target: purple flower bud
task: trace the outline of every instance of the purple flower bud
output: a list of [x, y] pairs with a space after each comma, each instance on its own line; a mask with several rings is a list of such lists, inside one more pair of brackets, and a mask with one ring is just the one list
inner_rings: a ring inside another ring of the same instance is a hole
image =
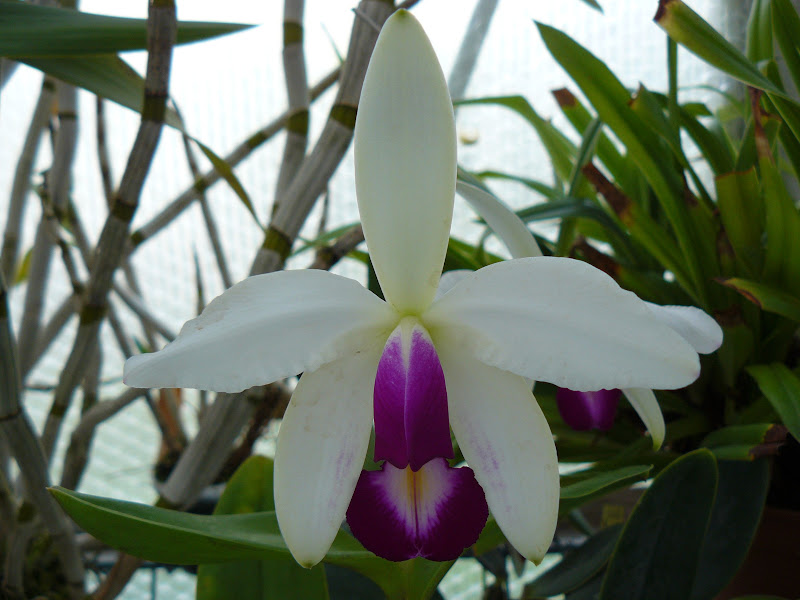
[[579, 392], [559, 387], [556, 397], [558, 408], [563, 420], [573, 429], [577, 431], [587, 431], [593, 429], [607, 431], [612, 427], [621, 393], [619, 389]]

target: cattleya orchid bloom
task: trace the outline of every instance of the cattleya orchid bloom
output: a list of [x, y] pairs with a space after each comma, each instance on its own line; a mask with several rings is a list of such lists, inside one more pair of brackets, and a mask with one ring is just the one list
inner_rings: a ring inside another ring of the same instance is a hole
[[[445, 441], [446, 418], [492, 514], [509, 541], [526, 557], [539, 563], [551, 543], [558, 515], [559, 479], [555, 445], [547, 423], [530, 389], [529, 378], [579, 390], [610, 388], [680, 388], [699, 376], [698, 353], [679, 335], [658, 320], [642, 301], [597, 269], [576, 260], [538, 257], [502, 262], [469, 274], [435, 301], [448, 241], [456, 184], [456, 138], [453, 111], [442, 71], [423, 29], [410, 13], [398, 10], [383, 26], [366, 74], [355, 129], [356, 194], [367, 245], [386, 302], [355, 281], [326, 272], [310, 270], [280, 272], [247, 278], [210, 303], [200, 316], [186, 323], [176, 339], [159, 352], [133, 357], [126, 363], [125, 382], [136, 387], [191, 387], [231, 393], [301, 373], [278, 434], [273, 487], [277, 517], [286, 544], [300, 565], [312, 566], [328, 551], [352, 501], [350, 525], [366, 545], [390, 558], [452, 555], [452, 545], [471, 545], [480, 526], [481, 510], [470, 470], [449, 469], [445, 462], [452, 450]], [[380, 475], [361, 474], [375, 415], [376, 456], [386, 460]], [[442, 551], [436, 538], [462, 536]], [[371, 524], [383, 531], [376, 544], [368, 539]], [[470, 531], [458, 533], [459, 521]]]

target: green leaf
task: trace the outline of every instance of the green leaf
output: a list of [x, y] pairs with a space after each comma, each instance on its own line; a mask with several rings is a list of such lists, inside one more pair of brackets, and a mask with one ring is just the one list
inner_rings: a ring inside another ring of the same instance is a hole
[[[243, 598], [258, 600], [327, 599], [328, 595], [324, 568], [320, 564], [309, 570], [290, 560], [275, 559], [227, 562], [222, 564], [205, 564], [199, 566], [197, 577], [197, 600], [237, 600]], [[270, 459], [259, 456], [251, 456], [237, 470], [229, 481], [214, 511], [214, 515], [243, 514], [274, 510], [273, 489], [273, 464]]]
[[563, 194], [555, 188], [539, 181], [524, 177], [496, 171], [487, 170], [479, 172], [472, 173], [472, 175], [481, 180], [486, 179], [497, 179], [517, 182], [540, 194], [549, 200], [555, 200], [563, 197]]
[[779, 288], [755, 281], [738, 278], [730, 278], [719, 282], [735, 290], [754, 304], [763, 310], [777, 314], [795, 321], [800, 322], [800, 298], [783, 291]]
[[217, 171], [225, 180], [252, 216], [256, 224], [260, 227], [260, 222], [253, 205], [247, 193], [236, 176], [230, 164], [216, 154], [208, 147], [197, 140], [192, 138]]
[[603, 13], [603, 10], [601, 6], [597, 1], [598, 0], [582, 0], [583, 2], [598, 11], [602, 13]]
[[715, 597], [733, 577], [745, 559], [760, 520], [770, 482], [770, 464], [765, 458], [751, 462], [741, 461], [718, 461], [719, 483], [710, 519], [703, 543], [690, 600], [704, 600]]
[[754, 167], [746, 171], [728, 173], [715, 178], [718, 209], [726, 235], [737, 257], [750, 273], [760, 273], [763, 262], [762, 238], [764, 227], [764, 207], [761, 196], [758, 178]]
[[592, 471], [590, 476], [571, 484], [565, 485], [561, 488], [561, 501], [559, 507], [559, 515], [565, 515], [589, 501], [603, 496], [615, 490], [628, 487], [632, 484], [646, 479], [653, 467], [652, 465], [634, 465], [607, 471]]
[[785, 93], [764, 76], [753, 63], [696, 13], [680, 0], [660, 0], [659, 8], [654, 20], [672, 39], [703, 60], [746, 84], [785, 97]]
[[622, 525], [617, 525], [602, 530], [588, 539], [579, 547], [566, 553], [561, 561], [526, 586], [522, 597], [549, 597], [567, 593], [578, 588], [587, 582], [599, 572], [607, 562], [617, 541]]
[[[548, 50], [579, 86], [596, 111], [599, 117], [615, 134], [625, 146], [629, 156], [635, 163], [654, 191], [671, 225], [680, 246], [681, 260], [671, 258], [665, 266], [674, 272], [677, 281], [704, 306], [706, 282], [700, 265], [706, 260], [688, 222], [684, 199], [684, 184], [678, 173], [664, 156], [669, 150], [664, 143], [629, 106], [630, 94], [604, 63], [563, 33], [553, 28], [537, 23], [540, 34]], [[649, 229], [636, 236], [639, 243], [654, 242], [654, 228]], [[665, 233], [662, 229], [660, 243], [651, 243], [649, 247], [666, 258], [665, 248], [662, 240]], [[640, 222], [645, 222], [643, 216], [636, 216]]]
[[796, 87], [800, 90], [800, 56], [798, 44], [800, 33], [800, 19], [790, 0], [771, 0], [767, 4], [771, 5], [772, 15], [772, 30], [779, 47], [786, 66]]
[[14, 277], [11, 285], [15, 286], [24, 282], [27, 280], [29, 273], [33, 248], [29, 248], [25, 253], [16, 268]]
[[[82, 494], [55, 486], [50, 491], [73, 520], [87, 532], [111, 546], [134, 556], [169, 564], [205, 564], [247, 560], [293, 560], [280, 534], [275, 513], [271, 511], [228, 515], [197, 515], [124, 501]], [[349, 534], [340, 530], [325, 558], [325, 562], [351, 569], [368, 577], [379, 585], [389, 600], [416, 598], [424, 600], [434, 593], [436, 585], [453, 563], [434, 563], [420, 559], [396, 563], [379, 558], [367, 550]]]
[[773, 58], [773, 44], [771, 10], [772, 0], [755, 0], [752, 4], [747, 27], [747, 31], [746, 54], [748, 59], [754, 63]]
[[713, 455], [707, 450], [702, 449], [690, 453], [676, 460], [660, 473], [634, 509], [621, 534], [608, 567], [600, 598], [604, 600], [682, 600], [688, 598], [691, 592], [705, 531], [710, 518], [717, 488], [717, 466]]
[[[21, 60], [30, 66], [38, 69], [56, 78], [87, 90], [97, 95], [140, 113], [144, 102], [144, 79], [124, 61], [114, 54], [99, 54], [76, 57], [52, 58], [33, 58]], [[182, 129], [181, 122], [173, 108], [168, 107], [165, 116], [165, 123], [177, 129]]]
[[757, 458], [774, 454], [777, 448], [785, 441], [787, 430], [784, 426], [771, 423], [756, 423], [744, 425], [734, 425], [715, 430], [706, 436], [700, 445], [710, 449], [718, 459], [744, 460], [752, 461]]
[[757, 365], [748, 367], [747, 371], [756, 381], [761, 391], [772, 405], [785, 425], [796, 439], [800, 439], [800, 378], [796, 375], [783, 364], [779, 363], [775, 363], [767, 365]]
[[[0, 0], [0, 55], [17, 59], [62, 57], [72, 55], [105, 54], [146, 48], [146, 20], [91, 14], [73, 10], [42, 6], [16, 0]], [[201, 22], [178, 22], [176, 44], [183, 44], [211, 38], [243, 30], [253, 26], [241, 24]]]

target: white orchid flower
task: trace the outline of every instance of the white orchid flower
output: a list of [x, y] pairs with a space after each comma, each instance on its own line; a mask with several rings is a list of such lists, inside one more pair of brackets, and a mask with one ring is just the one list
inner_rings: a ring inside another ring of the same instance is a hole
[[[651, 388], [639, 388], [576, 390], [562, 385], [557, 396], [559, 409], [567, 424], [577, 430], [599, 429], [608, 430], [612, 426], [619, 397], [618, 391], [622, 392], [640, 417], [651, 435], [654, 449], [658, 450], [662, 445], [665, 435], [665, 422], [657, 400]], [[541, 250], [528, 228], [516, 214], [486, 190], [468, 181], [457, 181], [457, 191], [484, 220], [506, 247], [514, 259], [542, 256]], [[664, 306], [644, 301], [653, 317], [677, 333], [700, 354], [708, 354], [717, 350], [723, 342], [723, 332], [717, 321], [700, 309], [692, 306]], [[441, 297], [463, 278], [469, 275], [470, 271], [456, 270], [443, 274], [437, 294]]]
[[[557, 457], [549, 427], [524, 378], [532, 378], [579, 390], [620, 387], [679, 388], [691, 383], [700, 373], [696, 351], [679, 335], [655, 318], [645, 304], [602, 272], [576, 260], [538, 257], [507, 261], [470, 274], [434, 302], [448, 241], [456, 183], [456, 138], [452, 106], [437, 58], [422, 28], [409, 12], [399, 11], [387, 21], [379, 37], [365, 78], [355, 130], [356, 192], [366, 241], [386, 302], [354, 281], [322, 271], [289, 271], [251, 277], [228, 290], [185, 326], [176, 340], [157, 353], [133, 357], [126, 363], [125, 382], [136, 387], [187, 387], [232, 392], [302, 373], [280, 428], [275, 461], [274, 491], [277, 516], [283, 537], [297, 561], [309, 567], [324, 558], [353, 499], [349, 523], [356, 536], [371, 550], [395, 560], [412, 557], [453, 558], [476, 539], [487, 511], [482, 496], [509, 541], [527, 558], [539, 562], [551, 543], [557, 519], [559, 492]], [[379, 475], [360, 476], [374, 419], [377, 458], [386, 460]], [[448, 421], [470, 468], [451, 469], [445, 459], [451, 455]]]

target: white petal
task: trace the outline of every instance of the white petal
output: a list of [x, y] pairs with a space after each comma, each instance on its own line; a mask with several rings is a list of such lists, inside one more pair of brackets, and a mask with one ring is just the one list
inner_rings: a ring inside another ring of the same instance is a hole
[[692, 306], [663, 306], [646, 302], [648, 307], [656, 318], [682, 336], [698, 353], [707, 354], [715, 351], [721, 346], [723, 339], [723, 332], [717, 321], [700, 309]]
[[559, 498], [559, 479], [556, 449], [547, 421], [523, 378], [478, 362], [449, 341], [434, 339], [446, 378], [451, 426], [465, 458], [485, 492], [488, 505], [500, 528], [514, 547], [527, 558], [537, 563], [541, 561], [550, 546], [556, 527]]
[[387, 300], [402, 312], [422, 312], [433, 299], [444, 260], [452, 216], [456, 175], [456, 136], [452, 106], [445, 80], [432, 47], [421, 26], [409, 12], [399, 10], [386, 22], [376, 44], [365, 78], [356, 120], [354, 148], [357, 198], [366, 241], [375, 270]]
[[652, 438], [654, 449], [658, 450], [661, 446], [663, 442], [665, 434], [665, 424], [662, 412], [655, 396], [651, 389], [641, 388], [629, 388], [621, 390], [644, 423]]
[[372, 424], [372, 392], [381, 348], [373, 349], [335, 361], [302, 376], [289, 404], [279, 431], [275, 460], [274, 489], [276, 513], [283, 537], [296, 560], [303, 566], [311, 567], [322, 559], [331, 545], [342, 522], [364, 463]]
[[498, 199], [494, 196], [478, 187], [459, 180], [456, 185], [456, 190], [486, 222], [488, 225], [507, 247], [513, 258], [518, 258], [542, 256], [541, 251], [533, 235], [521, 219]]
[[187, 322], [176, 339], [159, 352], [132, 357], [125, 363], [124, 382], [131, 387], [183, 387], [233, 392], [268, 383], [308, 370], [313, 370], [351, 348], [357, 348], [383, 336], [383, 341], [396, 323], [396, 315], [390, 307], [353, 280], [317, 270], [279, 272], [251, 277], [234, 286], [210, 303], [199, 317]]
[[578, 391], [634, 387], [668, 389], [685, 387], [700, 375], [697, 353], [679, 335], [653, 317], [646, 305], [632, 293], [623, 290], [607, 275], [583, 262], [567, 258], [537, 257], [507, 261], [489, 266], [464, 279], [425, 313], [422, 319], [433, 337], [445, 330], [481, 361], [535, 380], [540, 380]]

